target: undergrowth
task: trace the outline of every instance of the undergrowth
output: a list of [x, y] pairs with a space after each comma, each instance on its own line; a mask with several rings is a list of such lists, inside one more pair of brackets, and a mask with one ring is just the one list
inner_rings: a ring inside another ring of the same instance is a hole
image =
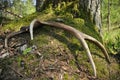
[[[63, 30], [52, 28], [48, 26], [44, 26], [34, 31], [34, 40], [29, 43], [30, 45], [34, 44], [38, 46], [45, 59], [51, 58], [50, 57], [50, 55], [53, 54], [55, 55], [60, 53], [61, 51], [57, 48], [61, 45], [64, 52], [66, 52], [65, 54], [69, 53], [70, 54], [76, 58], [76, 60], [72, 58], [74, 60], [70, 60], [69, 64], [75, 69], [76, 69], [76, 63], [80, 64], [78, 66], [84, 67], [83, 68], [83, 70], [86, 74], [91, 75], [93, 74], [93, 70], [92, 69], [88, 58], [80, 43], [74, 36], [67, 32]], [[87, 34], [95, 38], [101, 42], [102, 42], [102, 40], [95, 28], [95, 25], [90, 22], [83, 19], [84, 18], [77, 17], [73, 14], [77, 14], [77, 16], [81, 16], [81, 13], [83, 12], [79, 12], [78, 7], [75, 3], [71, 3], [71, 2], [67, 4], [63, 2], [60, 4], [58, 4], [58, 7], [54, 8], [53, 9], [51, 5], [49, 5], [48, 9], [47, 9], [40, 13], [36, 13], [29, 15], [24, 18], [14, 21], [13, 21], [9, 24], [5, 25], [2, 29], [4, 31], [6, 31], [6, 29], [11, 29], [9, 30], [17, 31], [23, 26], [28, 26], [32, 20], [36, 18], [42, 21], [57, 21], [58, 18], [62, 20], [62, 23], [69, 25], [77, 29], [82, 32]], [[103, 56], [100, 50], [94, 45], [88, 42], [94, 60], [97, 68], [97, 72], [98, 78], [103, 79], [109, 79], [109, 74], [108, 65]], [[25, 55], [21, 57], [22, 56], [17, 57], [18, 62], [19, 64], [22, 58], [25, 62], [31, 61], [34, 58], [31, 58], [31, 54], [27, 54], [27, 51], [25, 51], [26, 57]], [[115, 41], [115, 42], [117, 41], [118, 42], [114, 44], [115, 48], [119, 50], [119, 43], [120, 39], [118, 36]], [[119, 71], [117, 63], [111, 66], [117, 69], [115, 70], [114, 71], [111, 67], [111, 70], [115, 72]], [[65, 80], [70, 79], [68, 78], [72, 76], [67, 73], [66, 73], [63, 75]], [[26, 75], [28, 75], [33, 71], [29, 71], [29, 65], [27, 66], [28, 70], [26, 70]], [[74, 75], [73, 74], [72, 79], [77, 79], [78, 77], [78, 75]], [[104, 37], [104, 41], [106, 38], [106, 42], [109, 36], [110, 35], [106, 35], [106, 37]], [[108, 48], [111, 44], [106, 43], [108, 46]], [[36, 67], [34, 66], [39, 64], [38, 63], [34, 63], [36, 64], [32, 67]], [[70, 10], [71, 8], [72, 6], [72, 10]], [[77, 55], [77, 59], [76, 57]]]
[[108, 29], [107, 25], [108, 27], [108, 16], [107, 18], [108, 14], [108, 0], [104, 0], [102, 4], [102, 16], [103, 20], [102, 18], [103, 22], [102, 20], [103, 24], [103, 36], [104, 44], [105, 42], [107, 49], [108, 47], [109, 53], [113, 54], [111, 55], [119, 54], [120, 48], [120, 38], [119, 40], [120, 34], [119, 36], [120, 32], [120, 27], [119, 29], [120, 23], [119, 24], [120, 20], [120, 14], [119, 16], [120, 12], [120, 4], [119, 6], [120, 1], [119, 0], [111, 1], [110, 2], [110, 29], [109, 33], [107, 29]]

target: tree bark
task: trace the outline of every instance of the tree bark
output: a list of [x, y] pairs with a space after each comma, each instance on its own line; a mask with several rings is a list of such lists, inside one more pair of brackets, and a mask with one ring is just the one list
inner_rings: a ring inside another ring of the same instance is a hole
[[[83, 11], [80, 12], [84, 12], [85, 17], [83, 17], [88, 19], [86, 20], [89, 20], [93, 23], [95, 24], [98, 29], [98, 30], [100, 33], [101, 35], [101, 25], [102, 27], [101, 18], [101, 11], [100, 13], [101, 9], [100, 11], [101, 7], [101, 0], [79, 0], [79, 3], [78, 4], [80, 5], [79, 9]], [[52, 5], [53, 8], [57, 6], [58, 4], [59, 3], [64, 1], [65, 2], [70, 2], [73, 0], [36, 0], [36, 10], [39, 11], [45, 10], [46, 6], [47, 8], [49, 4], [53, 4]]]
[[110, 29], [111, 24], [110, 26], [110, 0], [108, 0], [108, 33]]
[[88, 13], [85, 15], [87, 15], [91, 18], [88, 18], [92, 20], [91, 21], [97, 26], [100, 33], [101, 33], [101, 27], [102, 25], [101, 20], [101, 16], [100, 12], [101, 14], [100, 9], [101, 4], [100, 6], [101, 3], [101, 0], [80, 0], [80, 8], [83, 12], [84, 10], [84, 13]]
[[39, 12], [42, 10], [43, 6], [45, 0], [36, 0], [36, 11]]
[[46, 10], [44, 9], [48, 7], [51, 2], [53, 5], [57, 3], [55, 2], [59, 2], [61, 0], [36, 0], [36, 11], [38, 12], [42, 12], [40, 11]]

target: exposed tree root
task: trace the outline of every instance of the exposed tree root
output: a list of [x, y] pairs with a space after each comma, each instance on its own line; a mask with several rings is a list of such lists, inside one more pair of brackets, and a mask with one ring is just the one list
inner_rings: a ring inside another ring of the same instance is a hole
[[108, 63], [110, 63], [109, 55], [108, 54], [105, 48], [99, 41], [92, 37], [83, 33], [72, 27], [61, 23], [55, 22], [42, 22], [36, 19], [35, 19], [31, 22], [30, 27], [22, 27], [20, 31], [12, 33], [7, 36], [6, 35], [5, 42], [5, 47], [8, 48], [7, 42], [8, 44], [8, 39], [16, 35], [20, 34], [24, 32], [29, 31], [30, 33], [31, 40], [33, 40], [33, 28], [38, 27], [42, 25], [46, 25], [57, 28], [60, 28], [69, 32], [75, 36], [81, 43], [85, 50], [90, 60], [90, 62], [92, 65], [92, 66], [94, 73], [95, 78], [97, 76], [95, 63], [94, 62], [89, 48], [85, 40], [87, 40], [95, 44], [101, 49], [105, 56]]

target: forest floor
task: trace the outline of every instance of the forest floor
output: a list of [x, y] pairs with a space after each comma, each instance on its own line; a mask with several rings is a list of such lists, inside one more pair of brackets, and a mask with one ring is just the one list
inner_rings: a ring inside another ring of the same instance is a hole
[[[55, 80], [53, 79], [58, 80], [103, 80], [105, 79], [96, 78], [95, 79], [93, 75], [91, 75], [89, 69], [85, 67], [85, 65], [81, 63], [80, 65], [78, 58], [84, 57], [82, 55], [78, 54], [76, 55], [72, 53], [68, 50], [62, 45], [61, 44], [57, 44], [51, 37], [49, 38], [50, 42], [50, 44], [45, 45], [41, 47], [37, 47], [37, 45], [31, 45], [29, 34], [30, 33], [24, 33], [22, 34], [21, 34], [11, 38], [8, 43], [9, 48], [8, 52], [10, 53], [9, 57], [2, 59], [0, 59], [0, 80]], [[3, 33], [0, 36], [0, 55], [7, 54], [7, 52], [5, 48], [4, 47], [4, 42], [5, 36], [12, 32], [10, 31]], [[115, 80], [120, 80], [120, 76], [119, 78], [116, 74], [117, 78]], [[109, 78], [109, 80], [113, 80], [113, 79], [114, 78]], [[89, 60], [84, 60], [89, 63]], [[111, 74], [115, 72], [110, 72], [112, 73], [108, 76], [113, 75]], [[114, 62], [116, 62], [117, 61], [115, 59]], [[119, 72], [119, 70], [117, 74], [120, 74]], [[117, 60], [118, 63], [120, 61], [118, 60]], [[26, 46], [27, 44], [27, 48]], [[22, 49], [24, 50], [21, 50]]]
[[[8, 58], [2, 57], [5, 59], [1, 59], [0, 62], [0, 80], [55, 80], [53, 79], [60, 80], [76, 80], [74, 79], [81, 80], [100, 80], [96, 78], [95, 78], [91, 75], [90, 75], [88, 70], [84, 67], [84, 65], [78, 63], [77, 58], [79, 56], [72, 54], [72, 53], [65, 50], [64, 47], [59, 45], [60, 46], [54, 47], [54, 48], [48, 45], [41, 48], [38, 48], [38, 47], [34, 45], [34, 47], [30, 50], [24, 54], [23, 53], [21, 50], [25, 45], [29, 45], [30, 44], [30, 40], [29, 35], [28, 33], [24, 33], [19, 35], [18, 35], [10, 39], [8, 43], [9, 49], [8, 48], [8, 52], [10, 55], [6, 57]], [[5, 36], [11, 33], [11, 31], [7, 31], [9, 32], [2, 33], [0, 36], [0, 56], [1, 56], [8, 53], [4, 47], [4, 42]], [[70, 60], [74, 60], [75, 62], [76, 67], [71, 66], [70, 63], [73, 64], [75, 64]], [[44, 54], [42, 53], [46, 53], [47, 50], [49, 52], [50, 50], [53, 51], [48, 54]], [[57, 52], [53, 52], [56, 51], [57, 49]], [[53, 42], [50, 43], [53, 44]], [[53, 49], [56, 48], [56, 50]], [[74, 77], [75, 76], [77, 77]]]
[[94, 25], [89, 22], [85, 22], [83, 19], [79, 18], [75, 18], [71, 17], [71, 14], [67, 14], [61, 17], [49, 13], [47, 14], [33, 14], [29, 16], [31, 17], [26, 17], [26, 19], [22, 19], [19, 21], [14, 21], [5, 26], [1, 29], [0, 30], [0, 80], [120, 80], [120, 62], [119, 53], [118, 55], [110, 56], [111, 62], [112, 60], [111, 64], [108, 64], [103, 54], [99, 48], [89, 42], [87, 42], [93, 57], [97, 70], [97, 78], [94, 78], [93, 74], [93, 70], [89, 60], [85, 51], [80, 43], [74, 36], [67, 32], [63, 30], [52, 28], [48, 26], [39, 28], [34, 31], [34, 40], [31, 41], [29, 32], [24, 33], [11, 37], [8, 41], [8, 48], [6, 49], [4, 45], [5, 40], [4, 42], [6, 36], [15, 31], [19, 31], [20, 27], [27, 25], [28, 26], [33, 19], [36, 18], [45, 21], [49, 20], [54, 21], [59, 18], [63, 20], [63, 23], [71, 26], [77, 29], [82, 32], [87, 34], [93, 37], [102, 42], [101, 38], [97, 32], [94, 28]]

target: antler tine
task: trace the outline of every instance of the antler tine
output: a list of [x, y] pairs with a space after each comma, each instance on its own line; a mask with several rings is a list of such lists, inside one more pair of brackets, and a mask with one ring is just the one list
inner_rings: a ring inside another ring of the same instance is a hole
[[[83, 33], [82, 32], [82, 37], [83, 35], [84, 39], [89, 41], [93, 43], [100, 48], [106, 58], [107, 62], [110, 63], [111, 63], [110, 60], [109, 56], [106, 49], [105, 48], [99, 41], [92, 37]], [[81, 33], [80, 32], [80, 34], [81, 34]]]
[[[30, 25], [30, 29], [29, 27], [30, 31], [31, 39], [33, 39], [33, 29], [35, 25], [34, 24], [39, 21], [40, 26], [41, 24], [46, 25], [53, 27], [60, 28], [65, 30], [71, 33], [78, 39], [79, 39], [79, 40], [87, 53], [88, 56], [90, 60], [90, 62], [92, 66], [94, 73], [95, 78], [96, 76], [96, 67], [91, 54], [88, 46], [85, 40], [85, 39], [89, 39], [90, 38], [86, 38], [90, 36], [85, 36], [85, 34], [79, 31], [72, 27], [61, 23], [55, 22], [42, 22], [38, 20], [37, 21], [36, 19], [32, 21]], [[94, 38], [93, 37], [93, 39], [94, 39]], [[93, 40], [92, 39], [92, 41], [93, 41]], [[104, 50], [104, 49], [103, 48], [103, 50]]]
[[96, 71], [96, 67], [94, 62], [89, 48], [84, 38], [80, 36], [80, 39], [79, 39], [87, 54], [91, 64], [94, 72], [94, 76], [97, 77]]

